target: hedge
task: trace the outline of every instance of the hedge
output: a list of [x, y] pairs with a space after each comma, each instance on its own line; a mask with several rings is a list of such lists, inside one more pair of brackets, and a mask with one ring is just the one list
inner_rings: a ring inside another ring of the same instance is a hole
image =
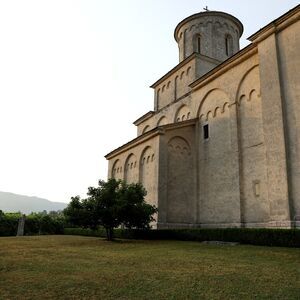
[[[31, 214], [33, 215], [26, 216], [24, 230], [24, 235], [50, 234], [63, 234], [64, 230], [64, 221], [58, 218], [53, 218], [48, 215]], [[0, 236], [16, 236], [17, 232], [18, 224], [21, 214], [17, 213], [6, 213], [0, 215]]]
[[41, 217], [37, 217], [33, 215], [30, 215], [26, 217], [25, 223], [24, 234], [26, 235], [47, 234], [63, 234], [64, 230], [64, 224], [62, 220], [58, 219], [52, 218], [48, 215], [43, 216]]
[[[210, 229], [202, 228], [200, 229], [169, 229], [147, 230], [137, 230], [115, 229], [114, 232], [114, 237], [118, 238], [129, 239], [161, 240], [172, 240], [195, 241], [213, 241], [236, 242], [243, 244], [247, 244], [267, 246], [298, 247], [300, 247], [300, 229], [270, 229], [238, 228], [216, 229]], [[93, 236], [104, 237], [106, 236], [105, 230], [101, 229], [95, 230], [79, 228], [64, 228], [64, 234], [71, 235]]]
[[21, 216], [21, 214], [17, 213], [9, 213], [5, 214], [0, 211], [0, 236], [11, 236], [16, 235], [18, 226], [18, 221]]

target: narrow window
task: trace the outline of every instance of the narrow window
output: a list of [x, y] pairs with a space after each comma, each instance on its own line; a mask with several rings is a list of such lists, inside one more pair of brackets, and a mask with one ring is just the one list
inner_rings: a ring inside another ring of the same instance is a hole
[[225, 51], [227, 56], [231, 56], [233, 51], [232, 50], [232, 39], [230, 35], [227, 35], [225, 38]]
[[207, 140], [209, 137], [209, 125], [207, 124], [206, 123], [203, 127], [203, 135], [205, 140]]
[[199, 35], [197, 38], [197, 51], [200, 55], [201, 51], [201, 38]]
[[195, 36], [194, 34], [193, 41], [194, 52], [201, 54], [201, 36], [199, 34], [196, 34]]
[[226, 55], [229, 56], [229, 40], [227, 36], [226, 39]]

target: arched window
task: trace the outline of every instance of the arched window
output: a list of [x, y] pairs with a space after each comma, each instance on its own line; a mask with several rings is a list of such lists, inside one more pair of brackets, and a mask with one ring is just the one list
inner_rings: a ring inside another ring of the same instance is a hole
[[194, 52], [199, 53], [200, 55], [201, 51], [201, 36], [198, 34], [194, 36]]
[[230, 35], [226, 35], [225, 38], [225, 51], [227, 56], [231, 56], [233, 53], [233, 46], [232, 37]]

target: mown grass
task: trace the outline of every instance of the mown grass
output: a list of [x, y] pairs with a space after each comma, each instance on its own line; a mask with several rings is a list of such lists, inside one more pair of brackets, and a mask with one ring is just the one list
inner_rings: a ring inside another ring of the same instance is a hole
[[144, 241], [126, 240], [114, 242], [108, 242], [100, 238], [73, 236], [38, 236], [34, 237], [14, 237], [0, 238], [0, 299], [300, 299], [300, 248], [276, 248], [240, 245], [234, 246], [207, 245], [194, 242], [168, 241]]

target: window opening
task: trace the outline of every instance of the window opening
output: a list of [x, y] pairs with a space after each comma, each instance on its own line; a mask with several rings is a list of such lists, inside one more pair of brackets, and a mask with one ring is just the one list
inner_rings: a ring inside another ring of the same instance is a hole
[[226, 54], [227, 56], [231, 56], [232, 54], [232, 40], [231, 36], [227, 35], [225, 38], [225, 48]]
[[203, 127], [203, 135], [205, 140], [207, 140], [209, 137], [209, 125], [207, 124], [206, 123]]
[[197, 40], [197, 51], [200, 55], [201, 51], [201, 39], [198, 35]]

